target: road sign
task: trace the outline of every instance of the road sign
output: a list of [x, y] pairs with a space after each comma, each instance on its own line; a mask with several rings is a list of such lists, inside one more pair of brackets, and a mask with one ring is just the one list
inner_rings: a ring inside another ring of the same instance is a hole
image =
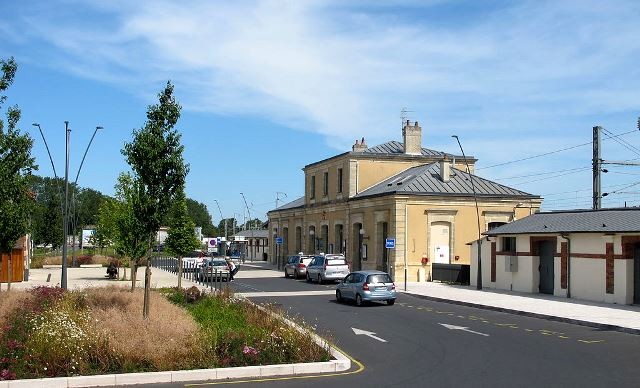
[[386, 238], [385, 243], [385, 248], [390, 249], [394, 249], [395, 247], [395, 238]]
[[215, 246], [217, 243], [217, 239], [211, 239], [209, 242], [211, 246]]
[[276, 244], [280, 245], [283, 244], [283, 237], [276, 237], [275, 241], [276, 243]]

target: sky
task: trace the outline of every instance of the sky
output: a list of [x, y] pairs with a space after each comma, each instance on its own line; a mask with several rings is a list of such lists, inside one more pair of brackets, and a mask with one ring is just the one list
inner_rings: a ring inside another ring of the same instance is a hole
[[[356, 139], [364, 137], [369, 146], [401, 139], [401, 109], [423, 128], [423, 147], [458, 154], [458, 144], [450, 136], [458, 134], [466, 154], [477, 158], [476, 175], [543, 197], [543, 210], [591, 207], [592, 126], [603, 126], [602, 157], [606, 162], [640, 162], [640, 133], [636, 124], [640, 113], [640, 4], [636, 1], [428, 1], [191, 1], [24, 1], [4, 1], [0, 7], [0, 58], [14, 57], [19, 68], [6, 105], [18, 105], [22, 111], [21, 129], [35, 139], [33, 151], [41, 175], [54, 176], [41, 136], [32, 123], [39, 123], [49, 145], [58, 175], [64, 175], [66, 120], [71, 131], [70, 176], [75, 177], [84, 151], [96, 126], [102, 126], [88, 153], [77, 183], [112, 196], [118, 174], [129, 169], [120, 150], [144, 124], [147, 106], [157, 102], [157, 96], [169, 79], [175, 86], [174, 94], [183, 108], [178, 125], [190, 170], [185, 188], [188, 196], [206, 205], [216, 226], [221, 216], [242, 219], [248, 214], [265, 220], [267, 210], [304, 195], [303, 166], [349, 150]], [[602, 178], [603, 207], [640, 205], [640, 167], [608, 164]]]

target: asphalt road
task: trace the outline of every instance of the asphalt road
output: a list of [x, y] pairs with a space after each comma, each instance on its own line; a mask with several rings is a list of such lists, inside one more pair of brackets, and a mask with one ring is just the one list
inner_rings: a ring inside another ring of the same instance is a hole
[[[319, 334], [330, 338], [351, 357], [358, 361], [350, 371], [335, 375], [234, 382], [234, 386], [269, 387], [324, 387], [329, 384], [336, 387], [359, 386], [392, 387], [458, 387], [463, 386], [486, 387], [601, 387], [605, 386], [640, 387], [640, 336], [539, 319], [432, 301], [401, 293], [395, 305], [377, 304], [361, 307], [350, 304], [337, 304], [331, 292], [336, 286], [311, 284], [301, 280], [278, 278], [247, 278], [249, 268], [245, 267], [243, 278], [231, 284], [239, 292], [251, 292], [254, 302], [280, 305], [289, 315], [302, 318], [314, 327]], [[363, 334], [356, 335], [353, 328], [373, 333], [378, 339]], [[185, 384], [156, 384], [157, 387], [177, 387]], [[322, 295], [309, 295], [309, 291], [327, 291]], [[213, 382], [205, 385], [219, 385], [230, 382]]]

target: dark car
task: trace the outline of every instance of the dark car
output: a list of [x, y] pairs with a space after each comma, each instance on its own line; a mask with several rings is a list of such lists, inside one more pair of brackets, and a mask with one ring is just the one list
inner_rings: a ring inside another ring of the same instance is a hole
[[307, 267], [311, 261], [312, 261], [313, 257], [308, 255], [294, 255], [289, 257], [284, 268], [284, 274], [285, 278], [292, 276], [296, 279], [301, 277], [305, 277], [307, 272]]
[[357, 306], [362, 306], [365, 302], [376, 301], [386, 301], [388, 305], [394, 305], [396, 298], [396, 286], [389, 274], [385, 272], [370, 270], [372, 271], [360, 271], [352, 272], [341, 281], [336, 288], [336, 299], [339, 303], [346, 299], [354, 300]]

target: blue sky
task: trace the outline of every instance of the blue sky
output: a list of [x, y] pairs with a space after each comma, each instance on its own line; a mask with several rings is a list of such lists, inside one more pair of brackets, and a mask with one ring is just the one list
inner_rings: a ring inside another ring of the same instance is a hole
[[[591, 206], [591, 146], [587, 145], [543, 157], [492, 167], [497, 164], [590, 142], [592, 126], [602, 125], [614, 134], [637, 130], [619, 138], [640, 149], [640, 132], [636, 129], [640, 98], [640, 3], [633, 1], [348, 1], [115, 1], [17, 1], [3, 3], [0, 18], [0, 58], [14, 56], [20, 67], [7, 104], [18, 104], [23, 112], [21, 127], [35, 138], [34, 153], [42, 175], [53, 175], [42, 140], [30, 123], [41, 123], [60, 174], [64, 166], [64, 120], [68, 120], [72, 129], [71, 171], [74, 176], [87, 143], [97, 124], [106, 128], [98, 134], [77, 183], [111, 194], [118, 174], [129, 169], [119, 151], [135, 129], [143, 126], [146, 110], [169, 78], [175, 85], [175, 95], [184, 108], [178, 125], [191, 169], [186, 188], [188, 196], [206, 204], [216, 224], [220, 217], [214, 199], [219, 201], [224, 216], [242, 218], [245, 211], [240, 191], [245, 193], [252, 215], [265, 219], [265, 213], [275, 206], [276, 192], [285, 192], [289, 201], [303, 195], [303, 165], [349, 150], [355, 139], [365, 137], [369, 146], [401, 138], [400, 110], [406, 106], [409, 118], [422, 123], [424, 147], [458, 154], [452, 134], [459, 135], [466, 153], [478, 157], [477, 175], [545, 197], [545, 209], [582, 208]], [[603, 178], [606, 206], [640, 205], [640, 185], [627, 187], [640, 181], [640, 167], [608, 166]], [[640, 161], [639, 151], [608, 139], [603, 142], [603, 159]]]

